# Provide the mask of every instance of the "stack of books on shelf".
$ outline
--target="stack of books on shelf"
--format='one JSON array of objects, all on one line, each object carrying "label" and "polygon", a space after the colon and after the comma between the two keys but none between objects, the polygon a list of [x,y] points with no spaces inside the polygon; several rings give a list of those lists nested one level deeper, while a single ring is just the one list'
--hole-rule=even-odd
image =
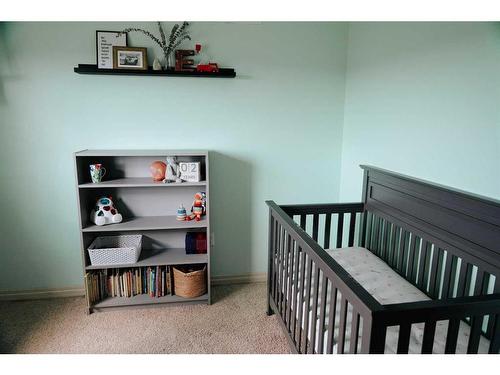
[{"label": "stack of books on shelf", "polygon": [[207,254],[207,237],[206,232],[187,232],[185,240],[185,246],[186,254]]},{"label": "stack of books on shelf", "polygon": [[102,270],[89,273],[89,272],[86,273],[84,279],[85,286],[87,299],[89,304],[92,304],[101,300],[107,297],[106,282],[107,275],[106,270]]},{"label": "stack of books on shelf", "polygon": [[159,298],[171,294],[171,272],[169,266],[154,266],[152,267],[140,267],[124,269],[109,269],[98,271],[93,271],[85,273],[85,285],[89,304],[91,305],[108,297],[131,297],[142,294],[146,294],[153,298]]}]

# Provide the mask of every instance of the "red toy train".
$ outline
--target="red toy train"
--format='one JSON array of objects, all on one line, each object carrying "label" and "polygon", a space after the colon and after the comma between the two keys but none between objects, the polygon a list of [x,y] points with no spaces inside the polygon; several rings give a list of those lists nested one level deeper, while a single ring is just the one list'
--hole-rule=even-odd
[{"label": "red toy train", "polygon": [[196,69],[198,73],[199,72],[208,72],[215,73],[219,72],[219,69],[217,64],[215,63],[209,63],[207,64],[198,64]]}]

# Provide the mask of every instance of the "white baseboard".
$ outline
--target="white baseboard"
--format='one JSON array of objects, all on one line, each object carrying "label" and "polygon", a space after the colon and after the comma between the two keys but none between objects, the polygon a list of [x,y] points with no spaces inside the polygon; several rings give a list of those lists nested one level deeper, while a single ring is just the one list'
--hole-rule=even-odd
[{"label": "white baseboard", "polygon": [[[72,297],[84,296],[85,292],[83,288],[62,288],[58,289],[42,289],[18,291],[0,291],[0,301],[8,301],[29,300],[53,298]],[[237,284],[266,282],[266,273],[253,273],[251,274],[228,276],[214,276],[211,280],[211,285],[218,285]]]},{"label": "white baseboard", "polygon": [[83,288],[61,288],[59,289],[45,289],[18,291],[0,291],[0,301],[30,300],[37,299],[58,298],[65,297],[69,297],[84,296],[85,292]]},{"label": "white baseboard", "polygon": [[241,275],[227,276],[216,276],[212,277],[211,282],[212,285],[241,284],[244,283],[253,283],[266,282],[267,278],[267,273],[252,273],[250,274]]}]

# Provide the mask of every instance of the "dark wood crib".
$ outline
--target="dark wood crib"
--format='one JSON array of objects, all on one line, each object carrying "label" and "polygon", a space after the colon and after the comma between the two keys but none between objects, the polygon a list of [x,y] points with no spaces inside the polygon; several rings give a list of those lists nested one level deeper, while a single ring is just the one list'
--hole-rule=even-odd
[{"label": "dark wood crib", "polygon": [[[459,330],[465,323],[468,330],[466,353],[478,353],[480,340],[487,340],[487,353],[499,353],[500,346],[500,202],[370,166],[360,166],[364,171],[362,203],[280,205],[268,200],[269,211],[268,314],[276,313],[294,353],[387,353],[386,340],[388,329],[397,331],[395,353],[408,353],[412,326],[419,325],[424,328],[418,353],[435,353],[436,324],[447,324],[443,353],[456,353]],[[401,303],[381,304],[324,249],[361,246],[381,259],[408,282],[428,296],[429,300]]]}]

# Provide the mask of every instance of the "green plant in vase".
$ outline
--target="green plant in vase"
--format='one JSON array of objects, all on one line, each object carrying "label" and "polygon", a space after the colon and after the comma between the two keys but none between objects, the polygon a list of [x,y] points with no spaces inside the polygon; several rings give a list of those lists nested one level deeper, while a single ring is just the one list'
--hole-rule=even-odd
[{"label": "green plant in vase", "polygon": [[144,34],[154,41],[155,43],[159,45],[163,52],[165,69],[171,69],[175,66],[174,59],[174,52],[184,40],[191,40],[191,36],[186,32],[189,25],[188,21],[181,24],[175,24],[172,28],[170,35],[167,39],[161,22],[157,22],[160,36],[159,38],[147,30],[139,28],[127,28],[120,32],[120,34],[132,32],[139,32]]}]

